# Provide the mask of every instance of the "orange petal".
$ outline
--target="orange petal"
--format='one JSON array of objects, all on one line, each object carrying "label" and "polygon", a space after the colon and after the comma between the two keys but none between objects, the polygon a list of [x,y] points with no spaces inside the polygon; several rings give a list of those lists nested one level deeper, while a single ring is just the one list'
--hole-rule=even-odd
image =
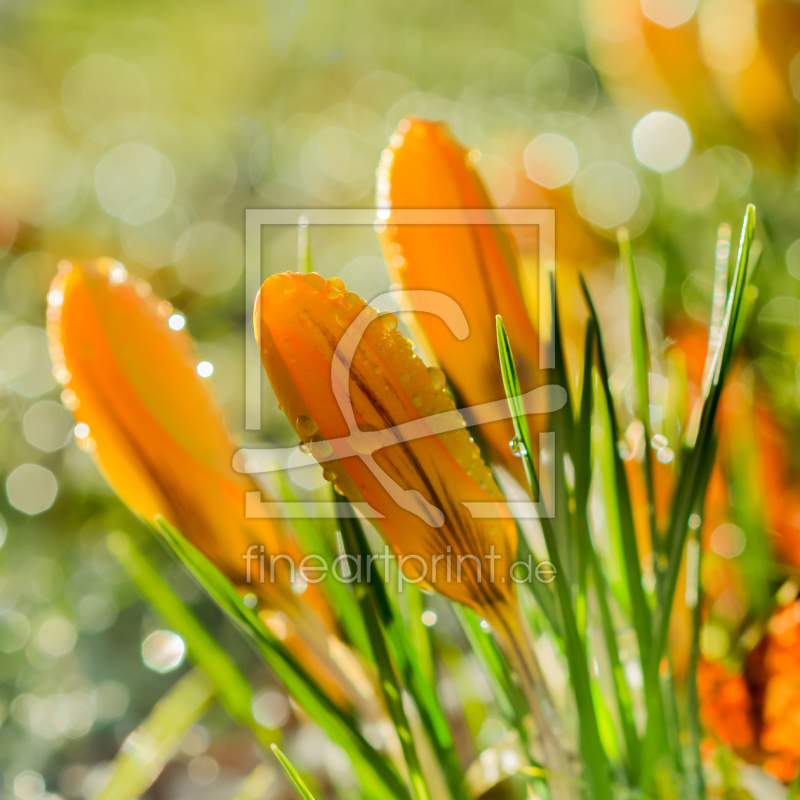
[{"label": "orange petal", "polygon": [[[314,273],[305,275],[286,273],[273,276],[263,284],[256,307],[255,325],[262,361],[281,406],[300,437],[319,459],[332,450],[339,459],[323,462],[327,477],[353,501],[365,501],[384,518],[380,521],[388,541],[405,560],[401,565],[408,576],[421,580],[452,599],[481,610],[508,605],[514,594],[509,572],[516,549],[516,529],[511,519],[474,520],[463,502],[492,503],[502,499],[491,474],[464,428],[435,436],[422,419],[437,412],[456,412],[439,370],[429,370],[413,352],[413,345],[396,329],[397,319],[391,314],[377,320],[377,313],[337,279],[325,280]],[[349,373],[350,398],[358,431],[382,431],[417,420],[426,436],[411,440],[390,436],[374,454],[375,471],[342,440],[351,433],[334,392],[345,388],[331,374],[338,346],[358,343]],[[362,339],[351,340],[354,319],[363,313],[370,322]],[[416,501],[412,509],[398,505],[397,492]],[[381,469],[395,490],[378,478]],[[493,582],[489,557],[495,554]],[[353,442],[357,453],[364,440]]]},{"label": "orange petal", "polygon": [[235,447],[212,394],[196,370],[197,360],[187,333],[170,329],[167,319],[172,308],[150,295],[148,285],[128,278],[121,264],[108,259],[79,265],[63,262],[49,292],[48,326],[55,372],[65,387],[65,398],[77,421],[88,426],[88,435],[78,442],[92,452],[110,484],[128,506],[149,522],[160,514],[231,577],[241,581],[245,570],[243,555],[251,544],[264,545],[268,554],[280,551],[285,543],[280,529],[270,520],[245,519],[245,492],[256,490],[249,479],[235,473],[231,465]]},{"label": "orange petal", "polygon": [[[420,314],[417,321],[432,351],[465,405],[475,405],[505,398],[496,343],[495,316],[501,314],[514,352],[523,393],[545,382],[535,365],[538,359],[538,337],[528,315],[520,290],[518,256],[511,236],[502,225],[393,225],[390,216],[381,238],[386,260],[394,279],[406,289],[434,290],[450,296],[461,307],[469,325],[469,335],[459,342],[443,321],[430,314]],[[492,203],[466,149],[453,140],[444,125],[416,119],[404,119],[392,139],[390,149],[384,153],[378,176],[378,205],[392,209],[435,208],[453,209],[458,218],[460,209],[492,208]],[[510,452],[509,443],[515,434],[510,419],[480,427],[496,459],[500,461],[526,486],[522,464]],[[541,422],[530,419],[533,431],[541,430]]]}]

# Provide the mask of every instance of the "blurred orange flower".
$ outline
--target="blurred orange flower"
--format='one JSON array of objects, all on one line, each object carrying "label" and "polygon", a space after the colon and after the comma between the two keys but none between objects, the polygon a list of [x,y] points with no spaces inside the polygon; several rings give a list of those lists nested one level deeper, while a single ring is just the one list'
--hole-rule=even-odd
[{"label": "blurred orange flower", "polygon": [[[392,277],[406,289],[438,291],[451,297],[464,312],[470,331],[464,340],[458,340],[443,321],[431,314],[419,314],[416,321],[426,342],[465,405],[475,405],[505,398],[496,345],[495,316],[501,314],[514,352],[522,391],[526,392],[546,382],[538,368],[540,342],[523,300],[520,262],[513,238],[491,210],[486,212],[486,225],[467,225],[468,209],[493,209],[493,205],[468,151],[452,138],[444,124],[409,118],[402,120],[382,158],[378,173],[378,206],[390,209],[453,209],[454,225],[394,225],[390,215],[381,237],[385,258]],[[510,453],[509,442],[515,436],[510,419],[480,426],[493,457],[526,486],[522,463]],[[528,418],[532,431],[541,430],[541,420]]]},{"label": "blurred orange flower", "polygon": [[[169,326],[172,306],[152,295],[148,284],[129,278],[121,263],[108,259],[87,263],[62,262],[48,294],[48,331],[55,374],[64,387],[61,398],[74,413],[79,446],[91,453],[117,494],[135,512],[150,523],[161,515],[245,591],[257,593],[267,609],[282,614],[281,634],[298,654],[317,662],[325,657],[328,634],[335,629],[334,618],[318,586],[308,586],[301,600],[293,591],[286,561],[277,559],[274,582],[269,575],[260,576],[258,559],[251,562],[250,582],[243,557],[251,545],[265,548],[265,570],[272,554],[298,555],[297,547],[277,521],[245,517],[245,492],[257,490],[250,478],[236,473],[231,466],[236,447],[212,393],[197,372],[198,361],[187,333]],[[338,670],[330,664],[318,674],[323,681]],[[328,682],[335,697],[342,695]]]}]

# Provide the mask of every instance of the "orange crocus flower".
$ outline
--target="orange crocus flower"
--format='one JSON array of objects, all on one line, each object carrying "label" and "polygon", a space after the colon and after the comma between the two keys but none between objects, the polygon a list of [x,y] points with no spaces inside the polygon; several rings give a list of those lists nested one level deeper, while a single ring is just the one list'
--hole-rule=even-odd
[{"label": "orange crocus flower", "polygon": [[[522,392],[526,392],[545,382],[537,367],[539,340],[522,298],[519,260],[513,239],[505,227],[497,223],[493,212],[487,212],[487,225],[393,225],[390,213],[381,241],[392,278],[406,289],[432,290],[446,294],[461,307],[469,326],[469,335],[459,342],[441,319],[429,314],[419,314],[417,321],[427,343],[465,405],[475,405],[505,398],[496,344],[495,317],[501,314],[514,352]],[[454,141],[444,124],[409,118],[402,120],[382,158],[378,173],[378,206],[389,209],[452,209],[455,217],[468,221],[463,209],[491,209],[493,204],[467,150]],[[493,459],[503,464],[523,485],[527,486],[522,465],[508,447],[515,434],[510,419],[481,426]],[[529,418],[532,431],[541,430],[541,422]]]},{"label": "orange crocus flower", "polygon": [[62,398],[81,425],[79,444],[93,455],[102,472],[123,501],[148,523],[161,516],[178,530],[244,591],[254,592],[262,602],[267,621],[283,613],[280,634],[300,658],[322,665],[316,676],[341,700],[343,680],[325,647],[335,622],[319,586],[308,586],[301,597],[293,592],[285,559],[276,560],[275,579],[260,573],[260,559],[250,562],[250,582],[244,556],[252,545],[265,548],[265,572],[271,555],[286,554],[298,561],[302,554],[276,520],[246,518],[244,493],[257,490],[250,477],[235,473],[231,464],[236,447],[213,395],[199,374],[191,340],[186,332],[169,328],[170,305],[151,295],[149,284],[129,278],[121,263],[108,259],[90,263],[62,263],[48,295],[48,329],[55,372],[64,389]]},{"label": "orange crocus flower", "polygon": [[49,293],[49,330],[52,358],[58,378],[65,387],[62,397],[84,428],[79,443],[94,456],[106,478],[126,504],[149,523],[161,515],[236,582],[244,581],[245,561],[242,557],[251,544],[263,544],[269,554],[285,548],[286,537],[274,521],[245,519],[244,492],[255,488],[249,479],[234,472],[231,461],[236,448],[213,396],[196,370],[197,359],[187,332],[169,328],[170,305],[151,295],[147,284],[127,277],[123,265],[109,259],[87,264],[62,263]]},{"label": "orange crocus flower", "polygon": [[[299,438],[325,468],[325,476],[352,502],[366,501],[379,516],[377,522],[398,556],[398,564],[410,580],[422,583],[455,601],[472,607],[489,620],[524,682],[542,740],[545,757],[552,769],[566,770],[561,748],[542,709],[551,704],[519,614],[511,572],[517,545],[516,526],[511,518],[473,518],[465,503],[482,503],[491,510],[504,498],[464,426],[438,368],[428,369],[399,330],[393,313],[381,317],[338,278],[326,280],[317,274],[282,273],[265,280],[256,303],[254,321],[262,362],[278,400]],[[448,432],[435,434],[425,417],[446,413],[454,424]],[[350,425],[344,413],[353,414]]]}]

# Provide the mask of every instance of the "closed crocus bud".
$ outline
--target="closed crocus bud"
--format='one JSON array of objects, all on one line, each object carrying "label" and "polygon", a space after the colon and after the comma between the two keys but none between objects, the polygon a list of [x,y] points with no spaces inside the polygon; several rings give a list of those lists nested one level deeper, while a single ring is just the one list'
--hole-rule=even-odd
[{"label": "closed crocus bud", "polygon": [[380,315],[335,277],[327,281],[317,274],[282,273],[265,280],[256,303],[254,323],[262,361],[277,399],[305,447],[324,465],[326,478],[354,503],[366,501],[377,515],[376,522],[397,555],[398,564],[408,578],[476,610],[490,622],[524,682],[542,739],[544,756],[552,768],[565,768],[562,751],[551,730],[550,702],[524,626],[520,622],[511,572],[518,540],[514,520],[496,513],[493,518],[474,518],[470,509],[497,510],[502,496],[445,388],[441,370],[427,368],[398,327],[394,314]]},{"label": "closed crocus bud", "polygon": [[[451,297],[464,312],[470,333],[459,341],[441,320],[430,314],[419,314],[416,320],[430,349],[466,407],[505,398],[496,341],[495,320],[501,314],[516,358],[521,388],[524,393],[546,382],[537,368],[539,341],[521,295],[518,255],[508,230],[498,223],[494,211],[487,212],[487,225],[464,224],[475,217],[464,209],[492,209],[492,202],[467,150],[457,143],[443,124],[408,118],[402,121],[382,156],[378,174],[377,204],[389,213],[380,239],[392,278],[406,290],[433,290]],[[527,485],[522,465],[508,447],[515,434],[510,419],[483,425],[480,430],[490,449],[493,460],[502,463],[523,485]],[[391,213],[394,209],[452,209],[454,225],[429,225],[393,224]],[[541,422],[532,417],[528,420],[532,431],[541,430]]]},{"label": "closed crocus bud", "polygon": [[313,606],[328,623],[331,619],[318,588],[299,599],[292,590],[284,559],[274,571],[275,581],[260,572],[264,563],[268,573],[271,554],[296,553],[295,545],[275,520],[246,518],[245,493],[257,489],[250,478],[236,473],[231,466],[236,447],[206,379],[197,374],[198,360],[189,337],[177,315],[170,326],[171,305],[153,296],[147,284],[130,278],[121,263],[107,259],[89,263],[62,263],[48,295],[48,327],[54,371],[64,387],[62,398],[75,415],[79,446],[90,452],[121,500],[149,523],[162,516],[236,583],[260,596],[266,607],[283,611],[296,622]]}]

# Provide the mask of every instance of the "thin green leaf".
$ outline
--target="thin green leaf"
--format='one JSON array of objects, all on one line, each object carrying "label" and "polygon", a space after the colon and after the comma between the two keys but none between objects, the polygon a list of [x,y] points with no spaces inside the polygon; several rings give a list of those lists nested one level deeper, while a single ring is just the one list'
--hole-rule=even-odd
[{"label": "thin green leaf", "polygon": [[610,419],[613,450],[613,472],[621,531],[621,548],[623,556],[623,567],[630,606],[630,611],[640,653],[643,661],[648,657],[651,643],[651,622],[650,613],[643,590],[641,566],[635,530],[630,494],[624,466],[616,444],[620,441],[620,433],[609,383],[609,375],[597,313],[582,274],[580,278],[583,292],[590,314],[595,324],[597,339],[597,364],[607,412]]},{"label": "thin green leaf", "polygon": [[[525,580],[525,584],[531,596],[546,620],[559,646],[563,643],[563,626],[559,614],[555,597],[550,585],[536,580]],[[533,553],[521,527],[518,524],[518,560],[526,563],[530,563],[531,567],[529,574],[536,575],[540,562]]]},{"label": "thin green leaf", "polygon": [[688,529],[687,524],[698,494],[700,468],[712,443],[713,425],[725,375],[732,356],[735,331],[746,283],[749,252],[753,240],[755,221],[755,207],[749,204],[743,223],[738,256],[719,340],[711,362],[707,384],[704,388],[704,401],[695,443],[690,443],[691,451],[676,492],[676,502],[666,540],[668,562],[663,589],[660,593],[654,651],[650,660],[650,671],[657,673],[660,661],[665,649],[671,610],[680,567],[681,557]]},{"label": "thin green leaf", "polygon": [[[540,519],[549,557],[556,571],[555,583],[565,639],[566,653],[580,721],[581,752],[591,777],[591,782],[596,800],[611,799],[608,761],[602,747],[592,696],[585,649],[577,629],[570,593],[552,525],[547,517]],[[539,496],[540,487],[533,462],[530,435],[521,399],[521,392],[510,344],[501,318],[497,315],[497,337],[502,375],[516,433],[523,445],[526,473],[535,495]]]},{"label": "thin green leaf", "polygon": [[572,516],[575,526],[575,534],[578,541],[578,574],[576,604],[576,618],[579,634],[585,639],[588,612],[587,603],[587,583],[588,561],[585,546],[580,542],[581,520],[585,523],[588,519],[588,507],[591,479],[591,431],[593,356],[595,329],[594,321],[590,318],[587,323],[585,336],[584,361],[581,390],[581,396],[577,423],[575,427],[573,464],[575,473],[575,488],[574,492],[575,512]]},{"label": "thin green leaf", "polygon": [[655,512],[655,487],[653,453],[650,443],[652,435],[649,407],[650,402],[649,391],[650,354],[644,310],[628,234],[625,228],[618,230],[618,239],[623,269],[626,278],[631,345],[632,349],[636,392],[636,413],[644,427],[645,450],[644,459],[644,467],[648,504],[648,516],[653,556],[654,572],[659,581],[658,557],[660,552],[660,545]]},{"label": "thin green leaf", "polygon": [[272,749],[284,768],[289,777],[296,787],[303,800],[314,800],[313,796],[302,779],[297,771],[291,763],[277,746],[273,743]]},{"label": "thin green leaf", "polygon": [[96,800],[133,800],[140,797],[154,782],[173,755],[186,731],[203,715],[214,695],[213,683],[205,673],[198,671],[188,673],[159,701],[147,717],[127,739],[112,763],[110,778]]},{"label": "thin green leaf", "polygon": [[[373,563],[376,575],[371,581],[370,586],[392,659],[396,665],[406,688],[413,698],[418,710],[421,722],[444,774],[454,800],[466,800],[466,791],[463,779],[463,771],[456,752],[452,733],[449,724],[436,695],[434,687],[420,664],[417,653],[407,635],[402,617],[397,606],[390,597],[386,589],[386,575],[381,575],[379,566]],[[363,563],[369,563],[370,549],[362,527],[359,523],[354,529]],[[406,585],[404,591],[415,586]]]},{"label": "thin green leaf", "polygon": [[218,604],[248,635],[262,656],[272,668],[297,702],[349,756],[360,779],[364,790],[369,796],[383,800],[408,800],[408,793],[394,768],[364,738],[355,719],[334,704],[286,647],[266,626],[255,611],[246,606],[231,584],[208,559],[195,548],[176,530],[161,518],[157,525],[167,542]]},{"label": "thin green leaf", "polygon": [[582,556],[582,583],[577,600],[586,608],[586,572],[590,567],[593,577],[607,653],[611,667],[617,709],[625,745],[626,766],[630,783],[636,785],[640,768],[640,747],[633,714],[633,705],[627,680],[621,664],[617,640],[608,603],[606,579],[589,533],[589,511],[588,507],[591,478],[591,420],[593,400],[593,359],[595,332],[595,323],[591,316],[587,322],[584,352],[584,364],[579,415],[575,428],[576,476],[575,503],[576,509],[575,517],[579,539],[579,552]]},{"label": "thin green leaf", "polygon": [[633,712],[633,704],[627,677],[621,663],[616,634],[611,615],[607,597],[607,588],[603,572],[591,542],[586,547],[591,564],[595,587],[595,591],[601,616],[601,623],[614,686],[616,703],[627,756],[626,768],[631,785],[637,785],[641,766],[641,750]]},{"label": "thin green leaf", "polygon": [[526,753],[530,748],[528,731],[523,718],[527,713],[526,701],[522,692],[513,679],[507,663],[491,634],[482,627],[481,619],[475,611],[459,604],[453,604],[454,610],[468,639],[473,653],[481,664],[492,688],[494,696],[503,717],[517,732]]},{"label": "thin green leaf", "polygon": [[552,304],[553,314],[553,341],[555,357],[553,383],[564,388],[567,396],[567,402],[562,408],[550,415],[550,424],[555,436],[555,443],[553,456],[554,490],[555,506],[553,510],[553,520],[558,544],[568,577],[574,574],[579,556],[575,551],[572,527],[572,516],[569,512],[569,490],[566,475],[567,458],[572,459],[574,455],[572,445],[574,424],[571,383],[568,373],[566,359],[563,348],[561,325],[555,281],[555,275],[550,275],[550,288],[553,298]]},{"label": "thin green leaf", "polygon": [[[668,557],[666,570],[658,598],[652,650],[644,668],[645,682],[658,676],[662,658],[666,648],[670,619],[688,528],[688,518],[696,506],[702,488],[701,471],[713,442],[713,425],[721,394],[723,382],[733,353],[736,328],[746,284],[750,248],[754,237],[755,208],[749,204],[743,222],[736,265],[719,340],[709,370],[709,379],[705,388],[703,405],[696,433],[688,443],[689,449],[676,491],[669,528],[665,540],[665,551]],[[656,749],[656,743],[662,736],[656,720],[649,719],[644,754],[646,760]]]},{"label": "thin green leaf", "polygon": [[423,623],[423,615],[425,611],[424,592],[416,585],[410,583],[404,587],[403,593],[406,600],[408,635],[410,647],[409,654],[413,656],[427,685],[433,689],[436,685],[436,676],[433,650],[429,628]]},{"label": "thin green leaf", "polygon": [[[374,661],[387,710],[397,732],[409,776],[413,796],[419,800],[430,800],[430,796],[413,739],[413,735],[403,706],[402,689],[396,677],[385,636],[375,589],[377,585],[383,586],[380,576],[376,577],[370,568],[365,576],[359,576],[352,586],[367,630]],[[354,564],[370,564],[366,540],[358,520],[342,515],[337,519],[345,554],[354,559]],[[386,617],[392,612],[383,611]],[[342,498],[341,503],[348,502]]]},{"label": "thin green leaf", "polygon": [[249,683],[231,659],[192,612],[124,533],[116,532],[109,535],[107,539],[108,548],[135,582],[144,597],[185,641],[190,660],[213,681],[219,700],[235,720],[251,729],[262,744],[268,747],[281,737],[278,731],[270,731],[257,723],[252,714],[253,693]]}]

